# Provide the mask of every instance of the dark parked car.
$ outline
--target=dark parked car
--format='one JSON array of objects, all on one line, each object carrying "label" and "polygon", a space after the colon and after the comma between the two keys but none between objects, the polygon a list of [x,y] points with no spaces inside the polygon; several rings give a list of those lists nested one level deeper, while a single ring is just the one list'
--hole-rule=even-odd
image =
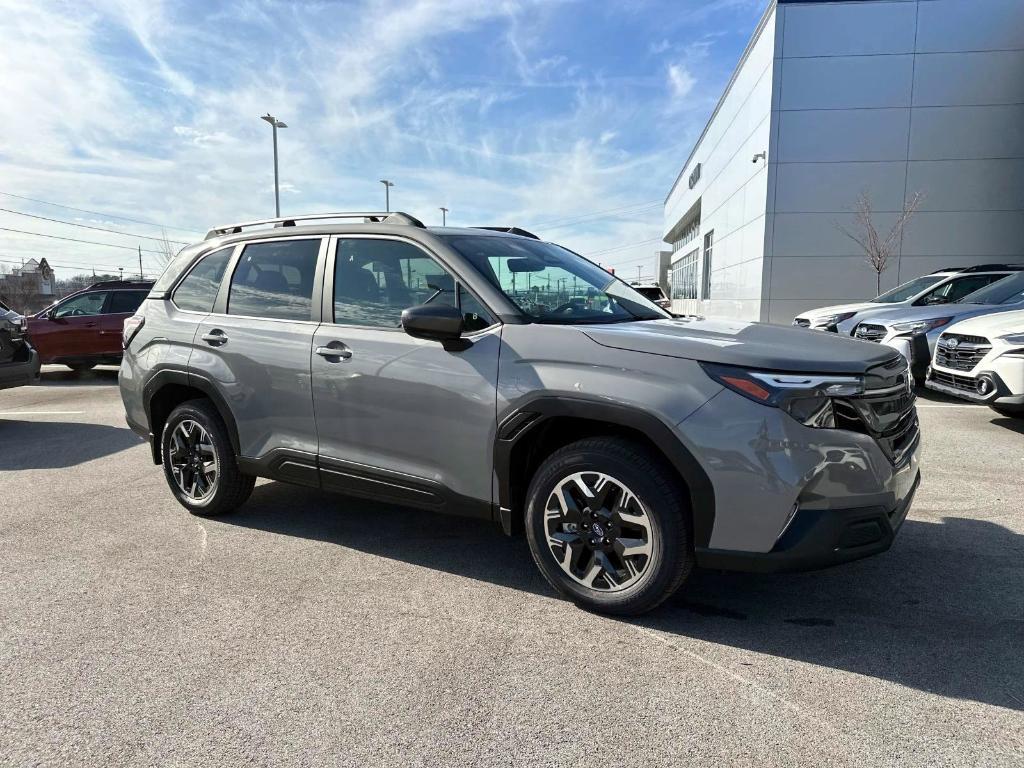
[{"label": "dark parked car", "polygon": [[137,310],[153,285],[152,281],[108,281],[94,284],[83,290],[65,297],[27,320],[27,335],[38,352],[42,362],[63,364],[75,370],[87,370],[99,364],[119,365],[122,355],[121,338],[124,321]]},{"label": "dark parked car", "polygon": [[40,363],[39,356],[24,337],[22,330],[24,319],[1,301],[0,304],[0,390],[30,384],[39,377]]}]

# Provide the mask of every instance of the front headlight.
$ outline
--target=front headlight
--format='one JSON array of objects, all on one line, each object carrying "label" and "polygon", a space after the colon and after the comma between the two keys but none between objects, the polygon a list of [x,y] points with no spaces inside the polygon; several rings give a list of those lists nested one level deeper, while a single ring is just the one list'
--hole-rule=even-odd
[{"label": "front headlight", "polygon": [[838,313],[822,318],[817,319],[814,324],[817,326],[832,326],[849,319],[853,317],[856,313],[855,311],[849,312]]},{"label": "front headlight", "polygon": [[944,317],[928,320],[924,320],[893,324],[892,329],[898,332],[917,334],[925,333],[948,324],[954,318],[950,317]]},{"label": "front headlight", "polygon": [[831,428],[835,426],[831,397],[856,397],[864,392],[864,378],[857,375],[831,375],[797,374],[761,371],[710,363],[701,363],[702,368],[713,379],[727,388],[749,399],[764,405],[780,408],[805,425],[814,427]]},{"label": "front headlight", "polygon": [[1024,333],[1013,333],[1011,334],[1004,335],[997,337],[998,340],[1012,345],[1024,344]]}]

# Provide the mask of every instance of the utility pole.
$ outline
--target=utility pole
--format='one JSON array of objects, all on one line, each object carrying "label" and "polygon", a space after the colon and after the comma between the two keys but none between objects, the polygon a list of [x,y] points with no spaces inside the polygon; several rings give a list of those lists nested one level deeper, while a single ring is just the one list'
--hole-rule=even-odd
[{"label": "utility pole", "polygon": [[381,179],[380,182],[385,186],[386,200],[386,212],[390,212],[390,206],[389,191],[391,187],[395,186],[395,184],[389,180],[385,179]]},{"label": "utility pole", "polygon": [[275,216],[280,218],[279,183],[277,132],[278,128],[287,128],[287,124],[268,113],[260,118],[270,124],[273,129],[273,146],[274,168],[275,202]]},{"label": "utility pole", "polygon": [[123,273],[124,269],[123,267],[119,267],[119,281],[123,281]]},{"label": "utility pole", "polygon": [[449,209],[443,206],[439,208],[442,213],[442,226],[446,226],[446,215],[449,210]]},{"label": "utility pole", "polygon": [[638,268],[638,274],[637,281],[639,282],[641,279],[641,269],[642,269],[641,265],[638,265],[637,270]]},{"label": "utility pole", "polygon": [[140,271],[139,274],[140,280],[143,280],[144,278],[142,259],[141,245],[138,246],[139,264]]}]

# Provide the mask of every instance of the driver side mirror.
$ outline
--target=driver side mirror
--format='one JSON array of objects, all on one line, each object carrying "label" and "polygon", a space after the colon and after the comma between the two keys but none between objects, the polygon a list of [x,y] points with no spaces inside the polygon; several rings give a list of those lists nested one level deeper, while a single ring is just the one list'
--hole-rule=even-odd
[{"label": "driver side mirror", "polygon": [[58,318],[57,315],[58,307],[54,307],[47,312],[45,316],[47,320],[55,322],[64,322],[64,318]]},{"label": "driver side mirror", "polygon": [[458,308],[450,306],[427,304],[414,306],[403,310],[401,320],[404,331],[412,337],[442,342],[445,348],[451,351],[464,347],[462,336],[464,320]]},{"label": "driver side mirror", "polygon": [[949,303],[950,299],[946,296],[942,295],[934,295],[928,297],[924,299],[923,304],[928,306],[933,305],[937,305]]}]

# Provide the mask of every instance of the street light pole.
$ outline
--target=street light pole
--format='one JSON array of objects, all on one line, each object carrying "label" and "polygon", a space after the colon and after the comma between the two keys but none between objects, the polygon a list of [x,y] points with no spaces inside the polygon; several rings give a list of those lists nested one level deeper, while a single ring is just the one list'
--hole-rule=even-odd
[{"label": "street light pole", "polygon": [[449,210],[449,209],[443,206],[439,208],[442,213],[442,226],[446,226],[446,215]]},{"label": "street light pole", "polygon": [[278,154],[277,133],[278,128],[286,128],[287,124],[268,113],[260,118],[270,124],[273,129],[274,178],[275,200],[275,216],[280,218],[279,183]]},{"label": "street light pole", "polygon": [[386,200],[386,212],[390,212],[390,205],[389,192],[391,187],[395,186],[394,183],[386,179],[381,179],[380,182],[385,186]]}]

